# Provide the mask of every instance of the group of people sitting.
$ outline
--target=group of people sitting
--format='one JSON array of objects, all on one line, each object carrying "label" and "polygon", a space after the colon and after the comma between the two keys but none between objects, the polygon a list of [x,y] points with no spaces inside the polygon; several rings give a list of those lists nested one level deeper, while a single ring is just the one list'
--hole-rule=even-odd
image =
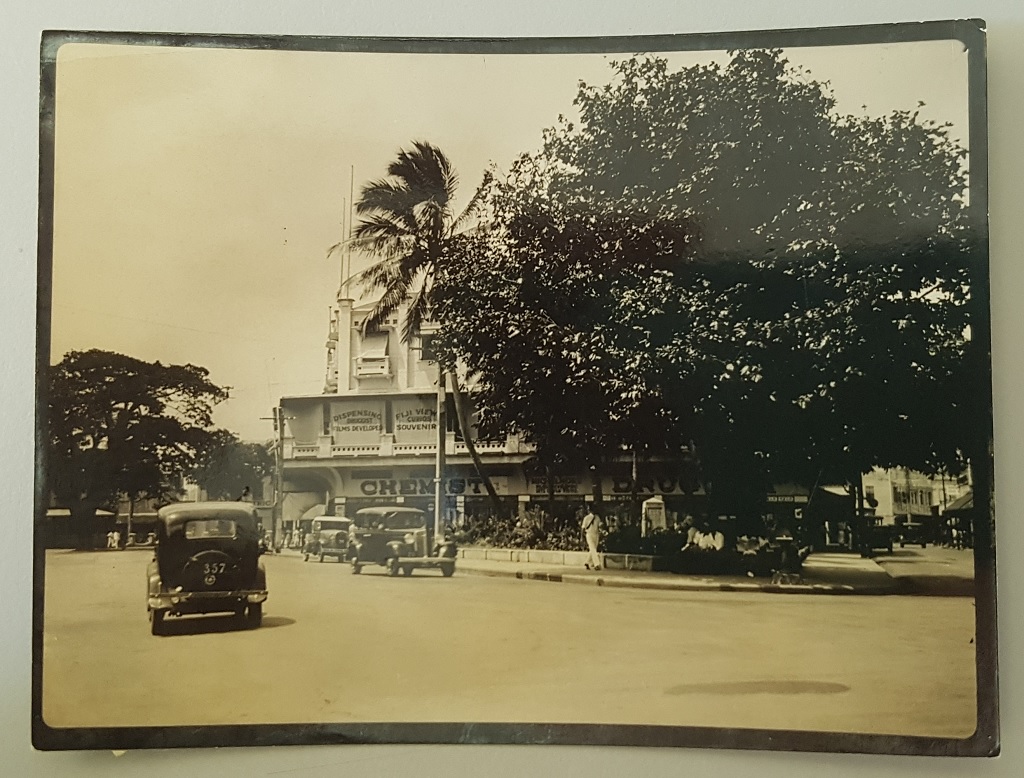
[{"label": "group of people sitting", "polygon": [[682,551],[721,551],[725,548],[726,542],[724,533],[711,527],[707,521],[702,522],[698,525],[692,524],[692,518],[688,516],[682,525],[677,529],[686,531],[686,542],[683,547]]}]

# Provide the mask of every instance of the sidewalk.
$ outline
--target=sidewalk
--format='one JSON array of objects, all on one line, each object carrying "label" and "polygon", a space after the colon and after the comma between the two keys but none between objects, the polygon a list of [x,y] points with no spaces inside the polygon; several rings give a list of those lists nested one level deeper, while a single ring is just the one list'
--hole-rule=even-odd
[{"label": "sidewalk", "polygon": [[680,591],[768,592],[781,594],[880,595],[900,593],[904,588],[874,561],[850,554],[825,553],[813,554],[805,560],[801,584],[772,584],[770,580],[736,576],[701,576],[619,569],[587,570],[580,565],[551,564],[478,558],[472,554],[469,559],[464,553],[473,549],[461,549],[456,571],[477,575],[511,577],[518,579],[615,587]]}]

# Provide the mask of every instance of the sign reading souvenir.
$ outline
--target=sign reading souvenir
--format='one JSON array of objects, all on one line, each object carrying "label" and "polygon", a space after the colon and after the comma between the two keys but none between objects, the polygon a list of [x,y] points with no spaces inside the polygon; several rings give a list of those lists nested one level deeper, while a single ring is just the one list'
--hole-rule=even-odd
[{"label": "sign reading souvenir", "polygon": [[437,414],[436,407],[426,398],[412,398],[406,400],[394,402],[394,431],[396,443],[426,443],[435,441],[437,433]]}]

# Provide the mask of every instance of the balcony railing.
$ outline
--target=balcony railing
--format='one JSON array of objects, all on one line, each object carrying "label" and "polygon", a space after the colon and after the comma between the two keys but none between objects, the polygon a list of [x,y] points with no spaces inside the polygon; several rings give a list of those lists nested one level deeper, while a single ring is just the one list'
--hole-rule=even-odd
[{"label": "balcony railing", "polygon": [[[510,444],[506,441],[475,441],[475,448],[478,453],[489,452],[505,452],[508,448]],[[456,441],[454,445],[454,451],[457,453],[468,453],[468,447],[465,442]]]},{"label": "balcony railing", "polygon": [[396,455],[401,454],[433,454],[436,450],[436,443],[423,443],[403,444],[397,443],[393,445],[393,450]]},{"label": "balcony railing", "polygon": [[[382,436],[378,443],[348,444],[334,444],[329,437],[325,436],[316,444],[284,441],[284,459],[328,459],[358,457],[433,456],[436,452],[436,443],[432,441],[408,443],[396,442],[390,434]],[[481,455],[510,454],[521,454],[533,452],[533,447],[521,442],[517,437],[511,436],[505,441],[480,441],[476,443],[476,449]],[[454,433],[449,433],[445,448],[448,455],[464,455],[468,453],[468,449],[464,442],[454,441]]]},{"label": "balcony railing", "polygon": [[355,372],[356,378],[387,377],[391,377],[391,370],[390,357],[374,358],[357,357],[355,361]]},{"label": "balcony railing", "polygon": [[378,443],[368,445],[332,445],[330,449],[332,457],[357,456],[379,456],[381,452],[381,447]]}]

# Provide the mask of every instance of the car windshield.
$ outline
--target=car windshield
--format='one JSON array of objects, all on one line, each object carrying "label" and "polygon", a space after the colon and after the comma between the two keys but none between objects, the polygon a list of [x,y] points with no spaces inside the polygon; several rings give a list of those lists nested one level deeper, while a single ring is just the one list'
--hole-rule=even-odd
[{"label": "car windshield", "polygon": [[384,523],[387,529],[416,529],[423,526],[423,519],[419,514],[402,514],[390,515],[384,518]]},{"label": "car windshield", "polygon": [[201,520],[192,520],[185,523],[184,534],[187,539],[217,538],[233,538],[236,533],[236,521],[227,519],[205,519]]},{"label": "car windshield", "polygon": [[350,522],[346,520],[321,520],[319,523],[319,528],[321,531],[330,530],[337,530],[346,529]]},{"label": "car windshield", "polygon": [[362,524],[373,527],[381,526],[386,529],[394,530],[417,529],[424,525],[424,519],[422,513],[410,511],[360,516]]}]

